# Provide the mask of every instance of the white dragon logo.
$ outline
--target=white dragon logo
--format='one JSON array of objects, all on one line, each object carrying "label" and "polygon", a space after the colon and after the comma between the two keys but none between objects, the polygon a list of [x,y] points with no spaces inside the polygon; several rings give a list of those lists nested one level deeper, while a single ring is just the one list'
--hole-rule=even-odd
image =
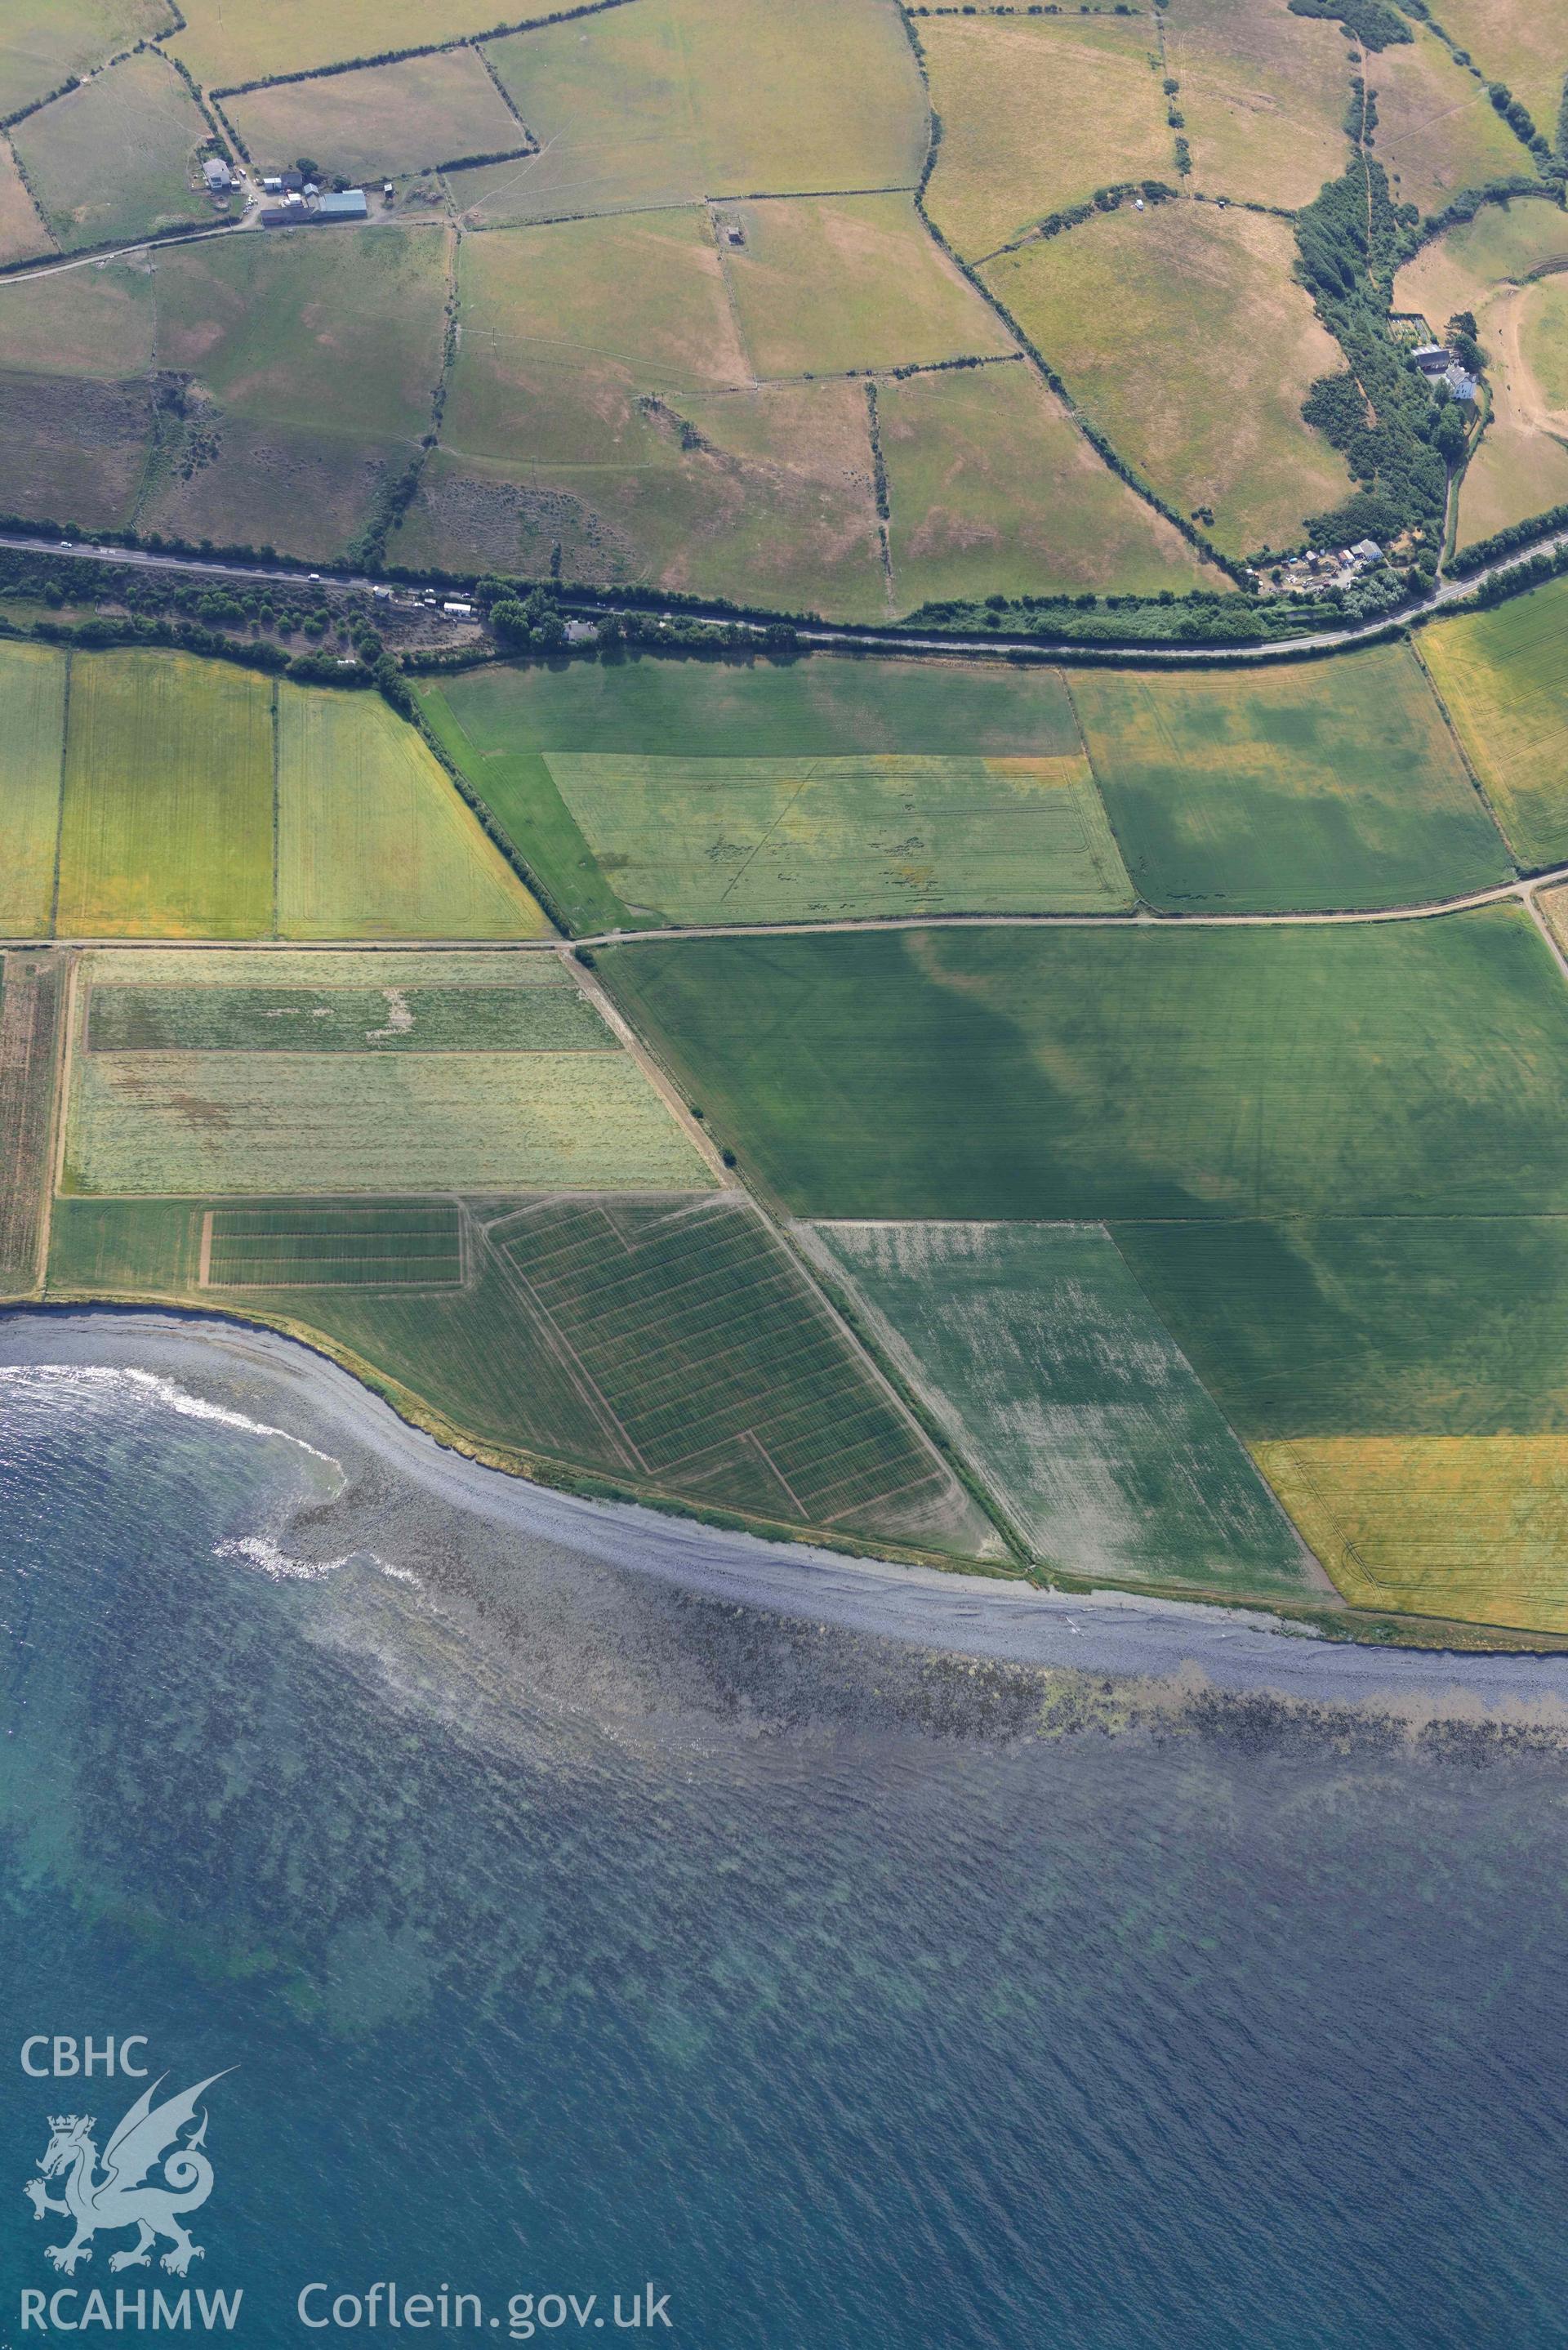
[{"label": "white dragon logo", "polygon": [[[34,2177],[23,2188],[37,2220],[53,2213],[72,2219],[76,2230],[70,2241],[46,2247],[46,2255],[57,2270],[70,2275],[80,2261],[91,2261],[90,2239],[98,2232],[137,2227],[136,2244],[110,2255],[111,2272],[147,2263],[157,2238],[168,2237],[173,2248],[161,2258],[162,2269],[183,2276],[192,2260],[203,2257],[203,2248],[192,2241],[179,2216],[195,2210],[208,2199],[213,2183],[213,2167],[202,2148],[208,2121],[204,2112],[193,2135],[182,2145],[178,2135],[196,2116],[198,2101],[222,2073],[154,2106],[151,2101],[166,2074],[151,2085],[120,2120],[100,2158],[92,2137],[95,2117],[77,2115],[50,2116],[51,2137]],[[44,2182],[64,2173],[64,2199],[50,2198]],[[147,2184],[149,2173],[161,2164],[162,2182]]]}]

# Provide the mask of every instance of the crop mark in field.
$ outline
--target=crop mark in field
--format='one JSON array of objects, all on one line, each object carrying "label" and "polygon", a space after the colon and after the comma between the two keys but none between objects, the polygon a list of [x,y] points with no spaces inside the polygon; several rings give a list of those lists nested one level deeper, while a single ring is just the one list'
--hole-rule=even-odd
[{"label": "crop mark in field", "polygon": [[463,1286],[463,1253],[460,1211],[454,1201],[405,1202],[391,1210],[351,1204],[208,1210],[202,1220],[199,1282],[203,1288],[286,1289],[352,1288],[358,1290],[452,1288]]},{"label": "crop mark in field", "polygon": [[41,1238],[45,1224],[64,973],[62,958],[53,955],[12,953],[5,955],[4,990],[0,997],[0,1284],[33,1286],[38,1275]]},{"label": "crop mark in field", "polygon": [[639,1474],[670,1488],[711,1490],[759,1469],[801,1523],[826,1526],[906,1495],[938,1492],[946,1473],[896,1401],[882,1393],[805,1279],[761,1219],[730,1202],[645,1209],[628,1232],[608,1204],[556,1199],[510,1211],[487,1226],[485,1241],[569,1361]]}]

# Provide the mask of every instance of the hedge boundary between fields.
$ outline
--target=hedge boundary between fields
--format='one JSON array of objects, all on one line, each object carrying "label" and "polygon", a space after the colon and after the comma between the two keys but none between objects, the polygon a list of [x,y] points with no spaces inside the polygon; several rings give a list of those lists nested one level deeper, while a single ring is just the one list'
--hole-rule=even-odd
[{"label": "hedge boundary between fields", "polygon": [[232,85],[215,86],[209,94],[215,98],[232,98],[257,90],[330,78],[472,47],[478,50],[483,44],[593,16],[632,4],[634,0],[580,0],[578,5],[516,22],[501,22],[488,28],[441,41],[419,44],[337,61],[308,69],[259,77]]},{"label": "hedge boundary between fields", "polygon": [[927,60],[911,15],[899,0],[898,13],[917,67],[927,105],[929,133],[927,151],[914,194],[914,206],[929,237],[996,316],[1067,412],[1075,426],[1104,463],[1134,494],[1168,522],[1199,556],[1241,586],[1245,567],[1222,553],[1206,535],[1149,486],[1079,407],[1064,381],[1003,303],[950,244],[929,213],[925,197],[940,153],[942,123],[931,98]]}]

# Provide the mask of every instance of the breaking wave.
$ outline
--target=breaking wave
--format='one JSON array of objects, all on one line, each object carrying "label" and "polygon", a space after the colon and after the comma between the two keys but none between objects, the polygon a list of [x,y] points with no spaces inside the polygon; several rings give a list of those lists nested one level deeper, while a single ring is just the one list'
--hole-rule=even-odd
[{"label": "breaking wave", "polygon": [[421,1589],[421,1579],[411,1569],[386,1560],[369,1551],[358,1549],[332,1559],[308,1561],[290,1556],[268,1535],[248,1535],[226,1540],[215,1545],[213,1555],[221,1559],[242,1562],[275,1581],[311,1582],[323,1579],[358,1560],[365,1561],[390,1580]]},{"label": "breaking wave", "polygon": [[41,1365],[0,1366],[0,1388],[44,1395],[102,1393],[140,1396],[150,1409],[162,1407],[182,1417],[222,1425],[243,1432],[289,1443],[329,1467],[343,1483],[347,1482],[340,1461],[298,1436],[191,1393],[168,1378],[140,1368],[102,1366]]}]

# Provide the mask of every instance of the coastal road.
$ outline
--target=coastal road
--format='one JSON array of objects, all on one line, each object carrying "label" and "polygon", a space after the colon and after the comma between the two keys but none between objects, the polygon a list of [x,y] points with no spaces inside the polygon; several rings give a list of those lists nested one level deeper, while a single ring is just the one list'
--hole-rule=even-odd
[{"label": "coastal road", "polygon": [[[792,623],[795,645],[812,649],[879,652],[927,658],[991,660],[1013,656],[1138,666],[1272,660],[1333,652],[1386,635],[1468,597],[1481,584],[1533,557],[1568,547],[1568,528],[1457,580],[1444,580],[1419,604],[1343,629],[1326,630],[1256,644],[1203,645],[1096,643],[1002,634],[984,638],[911,635],[846,623]],[[70,542],[36,533],[0,530],[0,547],[234,580],[310,584],[368,592],[379,585],[407,594],[411,584],[340,568],[311,570],[303,563],[242,562],[146,549]],[[763,639],[773,623],[710,609],[652,606],[577,598],[566,592],[556,598],[563,611],[587,619],[615,616],[656,620],[704,619],[736,626]]]}]

